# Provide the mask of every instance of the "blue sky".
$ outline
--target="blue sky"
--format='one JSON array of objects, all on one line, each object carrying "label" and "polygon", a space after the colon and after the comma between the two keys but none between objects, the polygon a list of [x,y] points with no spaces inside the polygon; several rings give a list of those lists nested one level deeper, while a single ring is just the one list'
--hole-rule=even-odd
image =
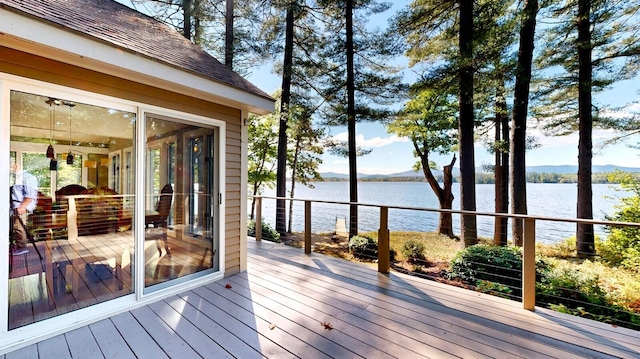
[{"label": "blue sky", "polygon": [[[401,172],[411,169],[416,161],[412,154],[413,146],[407,139],[388,134],[383,124],[357,124],[356,132],[358,145],[373,149],[370,154],[358,158],[358,172],[369,174],[385,174]],[[577,165],[577,148],[578,138],[577,134],[561,137],[545,137],[536,130],[528,130],[529,134],[537,137],[541,147],[528,151],[526,160],[527,166],[544,165]],[[613,134],[609,132],[595,130],[594,135],[594,150],[593,165],[613,164],[630,167],[640,167],[640,150],[631,149],[626,145],[640,142],[640,138],[630,138],[626,143],[595,150],[597,146]],[[621,106],[640,100],[640,77],[635,79],[618,83],[611,89],[595,98],[600,105]],[[282,79],[271,73],[271,65],[265,65],[254,70],[248,79],[267,93],[274,93],[280,86]],[[320,172],[329,172],[348,173],[348,162],[345,158],[324,154]],[[386,25],[386,18],[408,3],[408,0],[393,1],[393,7],[385,13],[371,20],[371,25],[383,27]],[[477,145],[475,153],[476,166],[493,163],[493,156],[487,152],[482,145]],[[331,128],[329,134],[340,139],[346,139],[346,128]],[[434,156],[433,159],[440,167],[450,162],[452,154],[445,156]],[[628,107],[628,111],[640,113],[640,103]],[[130,0],[120,0],[121,3],[131,6]],[[406,80],[411,80],[410,71],[407,70]],[[398,64],[406,63],[405,59],[398,59]]]}]

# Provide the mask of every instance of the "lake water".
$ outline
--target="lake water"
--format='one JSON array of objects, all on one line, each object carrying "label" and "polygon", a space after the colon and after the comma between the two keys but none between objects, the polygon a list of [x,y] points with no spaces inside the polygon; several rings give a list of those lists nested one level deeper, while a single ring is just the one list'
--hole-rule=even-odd
[{"label": "lake water", "polygon": [[[359,203],[399,206],[438,208],[438,201],[428,184],[423,182],[358,182]],[[549,217],[576,218],[577,184],[536,184],[528,183],[527,189],[528,214]],[[436,231],[438,222],[438,214],[430,212],[389,209],[389,230],[424,231]],[[315,188],[311,189],[300,185],[296,186],[295,198],[348,202],[349,196],[348,182],[320,182],[314,184]],[[348,225],[349,205],[312,203],[312,232],[333,232],[337,218],[345,218]],[[593,184],[593,211],[595,219],[604,219],[605,214],[611,214],[619,200],[616,198],[627,194],[613,190],[618,186],[605,184]],[[536,237],[540,242],[552,243],[575,235],[575,224],[538,220],[536,224]],[[477,210],[481,212],[494,212],[494,186],[489,184],[478,184],[476,188]],[[359,231],[376,231],[379,223],[379,209],[372,207],[359,207]],[[494,217],[479,216],[477,220],[479,236],[493,237]],[[304,231],[304,202],[294,202],[293,231]],[[263,219],[273,225],[275,221],[275,200],[265,199],[263,203]],[[459,216],[454,215],[454,232],[459,233],[460,221]],[[265,190],[264,196],[275,196],[275,189]],[[596,225],[596,234],[607,235],[603,228]],[[454,183],[453,192],[459,198],[459,184]],[[453,207],[459,209],[458,198],[455,199]]]}]

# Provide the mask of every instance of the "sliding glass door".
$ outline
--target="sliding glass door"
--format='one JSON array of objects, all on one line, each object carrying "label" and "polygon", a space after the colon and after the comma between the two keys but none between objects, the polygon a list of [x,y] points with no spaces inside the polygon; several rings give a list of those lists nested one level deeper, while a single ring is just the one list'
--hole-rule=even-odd
[{"label": "sliding glass door", "polygon": [[[26,213],[14,214],[9,220],[10,247],[7,295],[8,299],[8,326],[9,330],[101,303],[133,293],[133,259],[134,237],[131,227],[132,212],[125,209],[133,207],[133,197],[122,195],[117,173],[108,180],[109,153],[132,147],[135,132],[136,114],[133,109],[124,110],[109,106],[89,104],[92,100],[73,93],[62,93],[32,88],[28,91],[10,91],[10,180],[13,206],[17,208],[28,197],[31,201]],[[111,157],[112,165],[120,161]]]},{"label": "sliding glass door", "polygon": [[145,219],[145,285],[153,290],[165,287],[164,283],[209,272],[218,268],[216,256],[218,249],[218,242],[215,217],[219,204],[217,200],[219,191],[215,177],[218,161],[215,150],[217,133],[215,128],[206,128],[190,122],[153,115],[146,115],[146,153],[147,165],[145,169],[146,198]]}]

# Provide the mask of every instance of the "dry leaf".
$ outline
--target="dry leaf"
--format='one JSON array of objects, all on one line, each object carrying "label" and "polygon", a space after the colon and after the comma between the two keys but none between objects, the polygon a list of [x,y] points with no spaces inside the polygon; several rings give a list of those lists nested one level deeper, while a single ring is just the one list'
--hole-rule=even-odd
[{"label": "dry leaf", "polygon": [[270,324],[269,326],[270,330],[273,330],[277,327],[273,324]]},{"label": "dry leaf", "polygon": [[228,283],[225,285],[225,288],[230,289],[232,288],[232,285]]},{"label": "dry leaf", "polygon": [[332,328],[333,330],[333,327],[331,323],[327,322],[321,322],[321,325],[323,325],[325,329],[331,330]]}]

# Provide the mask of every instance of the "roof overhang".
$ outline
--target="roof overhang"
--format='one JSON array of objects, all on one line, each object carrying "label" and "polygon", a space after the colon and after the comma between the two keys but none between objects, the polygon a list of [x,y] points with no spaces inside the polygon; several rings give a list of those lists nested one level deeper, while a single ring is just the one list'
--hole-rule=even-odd
[{"label": "roof overhang", "polygon": [[177,93],[243,110],[260,115],[271,113],[274,109],[274,100],[247,92],[180,69],[171,65],[87,36],[83,36],[39,20],[10,11],[0,10],[0,44],[7,47],[94,71],[126,79],[147,85],[170,90]]}]

